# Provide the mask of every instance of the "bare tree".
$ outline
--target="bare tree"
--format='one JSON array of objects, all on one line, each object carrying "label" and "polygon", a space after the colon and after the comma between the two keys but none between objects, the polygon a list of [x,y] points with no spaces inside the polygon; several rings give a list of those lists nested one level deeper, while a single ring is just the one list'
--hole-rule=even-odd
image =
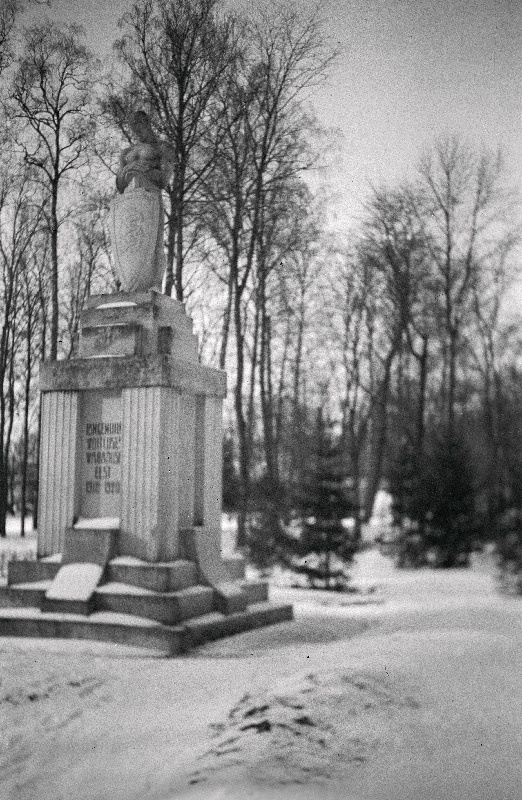
[{"label": "bare tree", "polygon": [[32,204],[30,177],[29,171],[14,160],[4,162],[0,175],[0,278],[1,282],[0,307],[2,322],[0,337],[0,535],[4,537],[8,497],[10,453],[15,415],[19,401],[18,390],[20,383],[20,359],[25,337],[23,312],[24,290],[24,277],[31,246],[40,225],[40,206]]},{"label": "bare tree", "polygon": [[446,427],[450,438],[454,432],[457,403],[458,360],[465,347],[465,327],[468,323],[473,304],[474,290],[478,285],[489,254],[492,239],[498,239],[497,229],[506,210],[506,200],[502,179],[502,162],[499,154],[493,154],[485,151],[478,155],[454,136],[438,141],[432,150],[424,155],[420,164],[416,208],[433,265],[435,280],[433,288],[439,297],[441,318],[444,334],[442,346]]},{"label": "bare tree", "polygon": [[68,178],[85,163],[87,147],[94,123],[89,113],[89,105],[91,101],[93,60],[91,54],[80,41],[81,29],[76,26],[58,26],[46,20],[44,24],[25,30],[23,51],[19,59],[11,90],[14,113],[27,124],[28,133],[23,142],[26,163],[34,167],[47,197],[46,212],[50,236],[51,287],[50,358],[56,360],[58,352],[59,320],[59,229],[67,214],[60,207],[61,193]]},{"label": "bare tree", "polygon": [[[228,341],[229,324],[234,333],[235,371],[234,405],[239,442],[241,509],[239,520],[239,539],[243,542],[249,496],[254,379],[261,356],[265,399],[271,391],[268,384],[267,314],[263,310],[268,275],[274,263],[269,241],[273,227],[270,217],[270,205],[295,181],[298,174],[316,162],[317,154],[310,146],[309,134],[314,122],[304,113],[301,101],[306,90],[322,79],[334,54],[323,36],[317,13],[300,15],[293,9],[271,4],[246,24],[243,65],[228,85],[224,100],[224,138],[216,160],[216,166],[205,186],[208,199],[206,223],[223,256],[223,279],[228,291],[225,316],[222,364]],[[247,387],[246,343],[248,330],[252,331],[250,380]],[[264,431],[273,439],[268,423]]]},{"label": "bare tree", "polygon": [[504,307],[508,292],[512,288],[515,275],[514,268],[514,257],[519,251],[519,237],[513,229],[510,234],[506,234],[491,250],[486,267],[483,271],[480,282],[474,286],[474,317],[470,339],[471,358],[480,378],[480,402],[482,410],[486,457],[482,477],[486,497],[488,524],[492,527],[498,514],[502,512],[508,496],[509,472],[507,455],[505,451],[504,408],[506,404],[507,389],[505,385],[506,366],[512,366],[517,357],[516,352],[521,320],[508,322],[504,317]]},{"label": "bare tree", "polygon": [[41,335],[41,321],[40,317],[41,307],[39,274],[44,266],[38,255],[45,252],[45,244],[41,241],[42,237],[37,234],[33,239],[26,257],[22,277],[21,313],[23,318],[21,351],[22,367],[22,374],[21,379],[23,395],[22,406],[22,429],[20,469],[21,477],[20,498],[21,536],[25,536],[25,521],[27,513],[28,487],[28,474],[31,440],[31,412],[38,408],[37,398],[35,394],[35,369],[38,359],[38,346]]},{"label": "bare tree", "polygon": [[19,10],[19,5],[16,0],[3,0],[0,6],[0,74],[8,67],[11,62],[13,56],[12,47],[12,37],[14,29],[17,11]]}]

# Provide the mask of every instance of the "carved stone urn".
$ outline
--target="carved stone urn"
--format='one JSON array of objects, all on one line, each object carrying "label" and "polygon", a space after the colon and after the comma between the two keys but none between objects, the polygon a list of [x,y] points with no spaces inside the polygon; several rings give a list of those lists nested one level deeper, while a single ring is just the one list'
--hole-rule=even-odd
[{"label": "carved stone urn", "polygon": [[116,178],[117,193],[111,204],[111,223],[115,270],[123,292],[147,291],[153,288],[160,289],[164,271],[163,234],[164,216],[161,192],[167,185],[173,168],[174,156],[172,148],[159,140],[153,131],[147,114],[140,109],[132,115],[129,123],[137,142],[122,152]]},{"label": "carved stone urn", "polygon": [[161,289],[161,285],[165,266],[163,248],[163,208],[160,191],[155,188],[150,189],[137,185],[138,181],[133,181],[123,193],[115,196],[111,205],[111,221],[114,261],[115,270],[123,291],[128,292],[147,291],[152,288]]}]

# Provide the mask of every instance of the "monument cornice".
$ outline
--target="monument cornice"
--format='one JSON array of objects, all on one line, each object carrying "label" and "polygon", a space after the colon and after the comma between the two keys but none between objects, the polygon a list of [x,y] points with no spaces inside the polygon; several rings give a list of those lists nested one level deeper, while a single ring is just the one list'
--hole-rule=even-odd
[{"label": "monument cornice", "polygon": [[196,364],[166,355],[155,355],[147,357],[116,357],[82,358],[52,362],[47,361],[40,364],[39,384],[41,392],[62,391],[84,391],[96,389],[108,389],[115,390],[133,387],[168,387],[197,394],[222,398],[226,397],[226,372]]}]

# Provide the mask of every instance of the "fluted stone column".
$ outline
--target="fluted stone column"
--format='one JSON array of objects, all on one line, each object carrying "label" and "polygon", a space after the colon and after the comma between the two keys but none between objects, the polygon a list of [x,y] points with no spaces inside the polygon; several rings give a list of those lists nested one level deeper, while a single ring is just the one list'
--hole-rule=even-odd
[{"label": "fluted stone column", "polygon": [[77,451],[79,439],[79,393],[74,391],[58,391],[42,393],[41,416],[40,464],[38,504],[38,556],[42,557],[62,552],[66,528],[72,525],[77,510],[78,492],[78,466]]},{"label": "fluted stone column", "polygon": [[210,531],[221,531],[222,477],[222,447],[223,440],[222,401],[220,397],[198,395],[196,399],[196,445],[195,452],[196,456],[195,471],[196,478],[194,514],[195,524],[203,526]]},{"label": "fluted stone column", "polygon": [[196,399],[194,395],[184,391],[180,396],[179,452],[180,452],[179,471],[179,529],[189,528],[194,525],[195,464],[195,441],[196,419]]},{"label": "fluted stone column", "polygon": [[173,560],[178,554],[179,474],[180,447],[179,440],[180,393],[173,388],[153,386],[123,389],[122,394],[122,490],[121,507],[120,552],[151,561]]}]

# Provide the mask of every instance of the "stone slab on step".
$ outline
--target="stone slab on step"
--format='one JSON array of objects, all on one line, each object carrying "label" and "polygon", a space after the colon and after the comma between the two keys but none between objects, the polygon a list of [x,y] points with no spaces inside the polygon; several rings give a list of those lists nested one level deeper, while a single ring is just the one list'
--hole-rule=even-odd
[{"label": "stone slab on step", "polygon": [[84,562],[85,563],[70,563],[62,565],[46,592],[42,604],[42,610],[49,611],[79,614],[87,614],[92,610],[91,599],[103,575],[104,568],[101,564]]}]

